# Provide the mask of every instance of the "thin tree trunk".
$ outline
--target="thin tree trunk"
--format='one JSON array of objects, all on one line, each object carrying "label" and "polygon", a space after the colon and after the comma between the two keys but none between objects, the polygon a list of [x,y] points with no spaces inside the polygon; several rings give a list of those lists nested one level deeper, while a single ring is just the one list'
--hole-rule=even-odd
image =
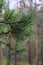
[{"label": "thin tree trunk", "polygon": [[[0,65],[2,65],[2,51],[1,42],[0,45]],[[1,36],[0,34],[0,38],[1,40]]]},{"label": "thin tree trunk", "polygon": [[[12,41],[12,35],[10,31],[8,34],[7,45],[8,46],[7,49],[7,54],[8,52],[7,57],[7,65],[10,65],[10,53],[11,47],[10,49]],[[8,29],[11,30],[9,26],[8,25]]]},{"label": "thin tree trunk", "polygon": [[[35,30],[35,44],[36,56],[36,65],[38,65],[38,41],[37,30],[37,19],[35,19],[35,28],[34,26]],[[36,0],[35,1],[35,15],[37,11],[37,7]]]},{"label": "thin tree trunk", "polygon": [[[29,40],[28,45],[28,61],[30,65],[32,65],[32,61],[31,50],[31,40]],[[30,12],[32,9],[32,0],[29,0],[30,6]]]},{"label": "thin tree trunk", "polygon": [[36,61],[36,65],[38,65],[38,41],[37,30],[37,24],[35,22],[35,28],[34,26],[35,30],[35,37],[34,41],[35,45],[35,55]]},{"label": "thin tree trunk", "polygon": [[[8,37],[8,45],[7,52],[8,50],[7,54],[8,52],[7,59],[7,65],[10,65],[10,52],[11,48],[10,50],[11,40],[11,32],[9,32]],[[8,8],[8,12],[9,10],[9,2],[11,1],[8,0],[7,6]],[[10,31],[10,28],[9,29]]]},{"label": "thin tree trunk", "polygon": [[37,31],[37,24],[35,22],[35,46],[36,58],[36,65],[38,65],[38,42]]},{"label": "thin tree trunk", "polygon": [[8,50],[7,54],[8,52],[7,58],[8,56],[7,61],[7,65],[10,65],[10,51],[11,49],[10,48],[12,39],[11,38],[11,32],[9,32],[8,37],[8,45],[7,52]]},{"label": "thin tree trunk", "polygon": [[41,65],[43,65],[43,46],[42,44],[41,51]]},{"label": "thin tree trunk", "polygon": [[0,46],[0,65],[2,65],[2,48]]},{"label": "thin tree trunk", "polygon": [[33,0],[29,0],[30,6],[30,12],[32,10],[32,6]]},{"label": "thin tree trunk", "polygon": [[[2,65],[2,47],[0,45],[0,65]],[[0,23],[3,19],[1,11],[2,11],[0,8]],[[1,40],[1,36],[0,34],[0,38]],[[1,44],[1,43],[0,42],[0,44]]]},{"label": "thin tree trunk", "polygon": [[27,45],[28,49],[28,64],[32,65],[32,61],[31,52],[31,41],[29,39],[27,43],[28,43],[28,47]]},{"label": "thin tree trunk", "polygon": [[7,65],[10,65],[10,48],[8,46],[7,52],[8,50],[7,54],[8,52],[7,57]]},{"label": "thin tree trunk", "polygon": [[15,52],[15,64],[13,65],[17,65],[17,47],[18,43],[17,45],[18,41],[18,38],[16,41]]},{"label": "thin tree trunk", "polygon": [[15,51],[15,64],[13,65],[17,65],[17,55]]},{"label": "thin tree trunk", "polygon": [[42,10],[41,15],[41,43],[42,41],[41,45],[42,43],[41,50],[41,65],[43,65],[43,6],[42,4],[42,8],[41,12]]},{"label": "thin tree trunk", "polygon": [[29,64],[32,65],[32,61],[31,54],[31,41],[27,44],[29,44]]}]

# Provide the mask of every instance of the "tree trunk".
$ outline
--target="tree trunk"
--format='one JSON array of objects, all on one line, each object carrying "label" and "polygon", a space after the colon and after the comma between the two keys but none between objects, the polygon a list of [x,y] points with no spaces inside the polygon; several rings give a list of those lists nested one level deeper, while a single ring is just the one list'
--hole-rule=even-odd
[{"label": "tree trunk", "polygon": [[[0,65],[2,65],[2,48],[0,45]],[[2,11],[0,8],[0,23],[3,19],[1,11]],[[1,36],[0,34],[0,38],[1,40]],[[1,4],[2,4],[2,3],[1,2]],[[0,44],[1,45],[1,42]]]},{"label": "tree trunk", "polygon": [[35,45],[35,51],[36,61],[36,65],[38,65],[38,41],[37,30],[37,24],[35,22],[35,43],[34,41]]},{"label": "tree trunk", "polygon": [[15,51],[15,64],[13,65],[17,65],[17,55]]},{"label": "tree trunk", "polygon": [[[2,51],[1,42],[0,45],[0,65],[2,65]],[[1,39],[1,34],[0,36],[0,41]]]},{"label": "tree trunk", "polygon": [[30,40],[26,43],[28,43],[28,63],[31,65],[32,65],[32,61],[31,52],[31,41]]},{"label": "tree trunk", "polygon": [[[28,61],[30,65],[32,65],[32,60],[31,49],[31,40],[29,40],[28,45]],[[30,12],[32,9],[32,2],[33,4],[32,0],[29,0],[30,6]]]},{"label": "tree trunk", "polygon": [[10,48],[7,49],[8,53],[7,51],[8,54],[7,55],[7,65],[10,65]]},{"label": "tree trunk", "polygon": [[8,52],[7,57],[7,65],[10,65],[10,52],[11,48],[10,50],[12,39],[11,31],[10,33],[9,31],[8,38],[8,42],[7,46],[8,44],[7,51],[8,51],[7,54]]},{"label": "tree trunk", "polygon": [[18,44],[18,39],[16,40],[15,51],[15,64],[13,65],[17,65],[17,44],[18,46],[17,42]]},{"label": "tree trunk", "polygon": [[38,65],[38,41],[37,30],[37,24],[35,22],[35,28],[34,26],[35,30],[35,38],[34,42],[35,40],[34,44],[35,42],[35,46],[36,56],[36,65]]},{"label": "tree trunk", "polygon": [[[35,45],[36,57],[36,65],[38,65],[38,39],[37,32],[38,34],[37,29],[38,29],[37,26],[37,19],[35,17],[35,28],[34,26],[35,30]],[[35,14],[37,17],[37,7],[36,0],[35,1]]]},{"label": "tree trunk", "polygon": [[31,54],[31,41],[29,44],[29,64],[32,65],[32,61]]},{"label": "tree trunk", "polygon": [[2,65],[2,48],[0,46],[0,65]]},{"label": "tree trunk", "polygon": [[41,65],[43,65],[43,45],[41,48]]},{"label": "tree trunk", "polygon": [[41,50],[41,65],[43,65],[43,6],[42,4],[41,16],[41,45],[42,43]]}]

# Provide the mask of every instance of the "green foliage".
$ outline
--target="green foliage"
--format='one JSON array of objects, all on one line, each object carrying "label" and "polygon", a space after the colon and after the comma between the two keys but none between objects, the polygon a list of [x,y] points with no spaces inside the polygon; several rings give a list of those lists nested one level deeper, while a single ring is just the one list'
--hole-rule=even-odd
[{"label": "green foliage", "polygon": [[0,0],[0,12],[2,11],[3,3],[4,5],[4,0]]},{"label": "green foliage", "polygon": [[5,22],[6,22],[10,23],[8,22],[13,23],[19,21],[21,17],[19,13],[18,13],[14,10],[6,10],[8,11],[5,10],[4,18]]},{"label": "green foliage", "polygon": [[[20,21],[16,23],[18,24],[13,25],[15,24],[10,25],[12,34],[14,35],[12,36],[17,36],[15,37],[21,39],[19,38],[23,39],[25,36],[29,36],[32,32],[32,27],[31,26],[34,19],[33,15],[34,17],[34,13],[32,12],[27,15],[23,14],[20,16],[22,16],[20,20],[18,20]],[[30,25],[31,29],[30,31],[29,27]],[[28,28],[28,29],[27,30],[27,28]]]},{"label": "green foliage", "polygon": [[[28,13],[24,14],[25,13],[21,14],[14,10],[10,10],[10,8],[8,11],[7,5],[4,10],[5,12],[3,16],[4,22],[8,23],[6,22],[10,23],[14,23],[15,24],[10,24],[6,25],[7,24],[3,25],[5,24],[0,25],[0,32],[5,32],[5,34],[8,30],[8,25],[10,26],[11,32],[13,37],[17,37],[15,38],[19,40],[17,41],[22,40],[23,40],[28,37],[28,38],[32,37],[33,33],[32,27],[31,27],[34,20],[35,15],[34,12],[35,11],[32,11]],[[4,0],[0,0],[1,5],[0,3],[0,9],[1,9],[4,3]],[[22,51],[23,51],[24,48],[20,47],[19,50]]]},{"label": "green foliage", "polygon": [[19,52],[19,54],[22,53],[20,54],[24,53],[26,49],[23,45],[24,44],[18,44],[17,49]]},{"label": "green foliage", "polygon": [[[4,22],[6,22],[10,23],[8,22],[12,23],[13,22],[14,23],[15,21],[15,24],[9,24],[10,28],[11,28],[11,32],[14,37],[17,37],[15,38],[19,40],[17,41],[21,40],[25,40],[25,38],[27,38],[28,36],[28,38],[32,37],[33,33],[32,27],[33,25],[34,15],[33,11],[28,14],[20,14],[14,11],[9,11],[11,10],[7,11],[6,10],[4,17]],[[7,32],[8,30],[8,25],[4,24],[6,25],[0,25],[0,32]],[[20,46],[20,49],[18,46],[17,50],[18,49],[20,53],[23,52],[24,52],[25,48]]]},{"label": "green foliage", "polygon": [[6,43],[2,41],[0,41],[0,46],[4,45],[3,48],[6,44]]},{"label": "green foliage", "polygon": [[8,26],[3,24],[4,25],[0,24],[0,33],[5,32],[9,31],[8,30]]}]

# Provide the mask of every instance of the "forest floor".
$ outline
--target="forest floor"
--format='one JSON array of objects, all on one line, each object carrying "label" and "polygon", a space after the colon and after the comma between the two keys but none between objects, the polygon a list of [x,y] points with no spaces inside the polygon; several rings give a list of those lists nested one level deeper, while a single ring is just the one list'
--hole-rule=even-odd
[{"label": "forest floor", "polygon": [[[23,62],[18,62],[17,65],[28,65],[28,62],[22,61]],[[4,58],[3,57],[2,64],[3,65],[7,65],[7,60]],[[14,65],[14,63],[12,62],[10,62],[10,65]]]},{"label": "forest floor", "polygon": [[[23,61],[22,62],[18,62],[17,65],[31,65],[27,63],[29,62]],[[4,58],[3,57],[2,64],[3,65],[7,65],[7,60]],[[32,65],[36,65],[35,60],[32,64]],[[14,65],[15,64],[11,62],[10,65]],[[41,62],[39,62],[39,65],[41,65]]]}]

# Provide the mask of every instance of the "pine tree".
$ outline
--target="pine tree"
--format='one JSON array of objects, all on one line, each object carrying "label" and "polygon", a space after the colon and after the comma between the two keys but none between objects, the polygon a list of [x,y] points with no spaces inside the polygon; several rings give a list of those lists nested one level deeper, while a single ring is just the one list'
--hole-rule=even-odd
[{"label": "pine tree", "polygon": [[[34,11],[25,14],[23,13],[23,14],[21,14],[17,12],[16,14],[16,11],[8,9],[5,7],[4,11],[5,11],[4,15],[3,15],[3,20],[0,21],[0,24],[4,25],[3,24],[10,27],[10,30],[8,29],[5,33],[4,31],[0,31],[1,33],[0,33],[2,35],[3,34],[3,35],[6,34],[7,35],[7,34],[10,34],[10,32],[14,38],[16,38],[19,41],[19,40],[25,40],[27,38],[31,36],[33,36],[31,34],[32,33],[32,28],[30,29],[31,25],[33,24],[33,21],[34,21]],[[17,63],[16,59],[17,59],[17,53],[16,52],[17,51],[17,45],[18,45],[18,43],[16,43],[16,46],[15,46],[15,52],[16,54],[15,54],[15,65],[18,65],[16,64]],[[11,43],[10,37],[9,37],[9,40],[8,39],[9,43]],[[10,59],[8,58],[9,59],[9,64],[8,65],[10,64]],[[0,28],[3,29],[4,28],[5,31],[5,29],[3,25],[3,28]],[[11,50],[9,46],[9,51]],[[11,55],[9,54],[9,55]],[[17,41],[16,41],[17,42]],[[10,52],[9,52],[10,53]]]}]

